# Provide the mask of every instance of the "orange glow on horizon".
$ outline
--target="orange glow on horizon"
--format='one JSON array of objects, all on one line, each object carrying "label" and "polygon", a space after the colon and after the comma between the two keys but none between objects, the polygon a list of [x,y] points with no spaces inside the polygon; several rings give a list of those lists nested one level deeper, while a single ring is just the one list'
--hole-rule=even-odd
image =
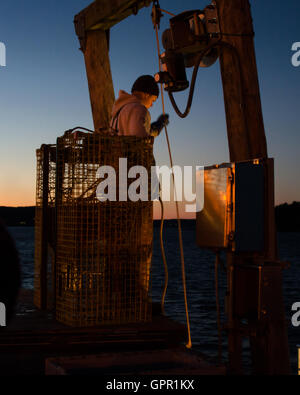
[{"label": "orange glow on horizon", "polygon": [[10,194],[6,193],[1,193],[0,196],[0,206],[11,207],[24,207],[35,206],[35,203],[36,204],[34,195],[32,192],[28,193],[22,193],[21,194],[19,190],[16,190],[16,194],[15,192],[12,197],[10,192]]},{"label": "orange glow on horizon", "polygon": [[35,199],[34,201],[32,198],[33,197],[27,197],[25,198],[21,196],[19,198],[7,199],[1,199],[0,202],[0,206],[3,207],[31,207],[36,205]]},{"label": "orange glow on horizon", "polygon": [[[164,202],[164,219],[177,219],[177,215],[176,206],[175,202]],[[193,213],[189,213],[185,212],[185,207],[186,203],[184,202],[179,202],[179,210],[180,218],[183,219],[195,219],[197,214]],[[161,218],[161,207],[159,202],[155,201],[154,204],[154,214],[153,218],[156,220],[160,220]]]},{"label": "orange glow on horizon", "polygon": [[17,178],[16,179],[15,174],[12,174],[10,178],[0,180],[1,185],[2,187],[0,191],[0,206],[13,207],[22,207],[35,206],[36,202],[35,197],[36,189],[34,181]]}]

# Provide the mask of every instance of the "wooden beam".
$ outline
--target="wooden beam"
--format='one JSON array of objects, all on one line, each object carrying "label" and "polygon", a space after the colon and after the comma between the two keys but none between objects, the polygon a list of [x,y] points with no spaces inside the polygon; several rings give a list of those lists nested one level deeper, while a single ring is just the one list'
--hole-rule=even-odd
[{"label": "wooden beam", "polygon": [[[257,307],[257,316],[261,317],[264,311],[265,317],[253,319],[251,323],[256,331],[255,336],[251,341],[252,357],[255,371],[261,374],[287,374],[289,370],[289,357],[285,317],[283,303],[276,304],[276,300],[282,298],[282,284],[279,274],[280,268],[276,267],[274,260],[276,256],[276,233],[274,217],[274,183],[273,162],[268,159],[267,146],[262,111],[253,36],[253,27],[249,0],[215,0],[218,9],[220,29],[222,34],[222,41],[226,43],[221,52],[220,62],[224,94],[229,148],[231,163],[259,158],[264,158],[266,162],[265,179],[265,250],[262,256],[250,255],[245,257],[241,254],[229,253],[227,261],[229,266],[235,273],[228,291],[231,296],[231,302],[240,297],[240,303],[247,309],[247,295],[243,299],[240,295],[234,294],[235,286],[240,283],[246,260],[251,260],[253,264],[261,264],[263,268],[266,262],[278,277],[276,282],[270,281],[268,287],[268,294],[275,308],[271,308],[272,304],[265,309]],[[239,373],[241,369],[241,351],[239,335],[241,328],[240,318],[232,305],[228,307],[232,314],[228,335],[229,353],[229,363],[231,371]],[[264,324],[268,326],[268,331],[259,331]],[[239,264],[240,272],[235,271]],[[263,361],[262,365],[258,361]]]},{"label": "wooden beam", "polygon": [[110,65],[107,37],[107,33],[101,30],[91,31],[86,33],[86,42],[84,54],[91,104],[95,131],[99,131],[99,129],[107,129],[110,123],[112,107],[115,100],[113,84]]},{"label": "wooden beam", "polygon": [[267,157],[267,148],[261,104],[258,78],[253,36],[253,28],[249,0],[231,0],[230,2],[223,0],[217,0],[221,32],[224,33],[222,41],[227,43],[228,47],[223,48],[220,58],[221,71],[223,84],[230,157],[231,162]]},{"label": "wooden beam", "polygon": [[103,129],[107,129],[110,121],[112,108],[115,98],[109,58],[109,47],[108,40],[110,27],[124,19],[130,15],[137,13],[139,9],[150,5],[151,0],[96,0],[81,12],[75,16],[74,20],[76,33],[78,37],[84,54],[90,97],[95,130]]},{"label": "wooden beam", "polygon": [[85,30],[95,30],[99,29],[104,30],[110,29],[114,25],[131,15],[137,13],[140,9],[144,7],[148,7],[152,2],[151,0],[96,0],[91,4],[75,16],[75,20],[77,19],[84,18],[85,22]]}]

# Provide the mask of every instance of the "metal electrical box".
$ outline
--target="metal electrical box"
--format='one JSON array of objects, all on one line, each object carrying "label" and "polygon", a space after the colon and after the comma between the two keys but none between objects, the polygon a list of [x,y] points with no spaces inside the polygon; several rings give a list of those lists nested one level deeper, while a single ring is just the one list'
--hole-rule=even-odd
[{"label": "metal electrical box", "polygon": [[264,231],[265,165],[264,160],[257,159],[238,163],[228,163],[206,167],[204,167],[204,175],[203,179],[204,187],[204,200],[203,209],[197,213],[197,244],[201,247],[206,248],[229,249],[233,251],[243,251],[247,252],[262,251],[264,248]]}]

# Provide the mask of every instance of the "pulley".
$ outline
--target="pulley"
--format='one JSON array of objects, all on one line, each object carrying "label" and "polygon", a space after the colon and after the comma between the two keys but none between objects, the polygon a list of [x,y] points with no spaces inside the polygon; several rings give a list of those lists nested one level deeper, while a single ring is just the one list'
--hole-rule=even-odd
[{"label": "pulley", "polygon": [[218,33],[219,27],[217,17],[217,9],[212,5],[205,8],[203,11],[197,10],[186,11],[170,19],[170,28],[164,31],[162,37],[162,41],[165,51],[161,56],[163,70],[155,75],[156,81],[164,84],[165,90],[171,93],[186,90],[189,86],[186,74],[186,68],[193,67],[209,67],[215,63],[219,54],[217,49],[212,47],[209,51],[204,54],[199,63],[199,53],[209,46],[215,39],[219,39]]}]

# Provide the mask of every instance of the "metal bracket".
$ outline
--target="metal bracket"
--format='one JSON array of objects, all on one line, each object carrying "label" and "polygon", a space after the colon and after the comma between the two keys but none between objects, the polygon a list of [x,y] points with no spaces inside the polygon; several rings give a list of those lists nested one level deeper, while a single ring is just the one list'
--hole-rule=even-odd
[{"label": "metal bracket", "polygon": [[218,10],[216,6],[212,4],[206,7],[205,6],[204,13],[205,17],[207,34],[209,35],[210,39],[219,39],[220,32],[220,28]]},{"label": "metal bracket", "polygon": [[159,30],[160,26],[160,22],[163,15],[160,9],[160,5],[158,0],[154,0],[153,3],[152,11],[151,15],[152,19],[152,22],[154,26],[154,28],[157,26]]}]

